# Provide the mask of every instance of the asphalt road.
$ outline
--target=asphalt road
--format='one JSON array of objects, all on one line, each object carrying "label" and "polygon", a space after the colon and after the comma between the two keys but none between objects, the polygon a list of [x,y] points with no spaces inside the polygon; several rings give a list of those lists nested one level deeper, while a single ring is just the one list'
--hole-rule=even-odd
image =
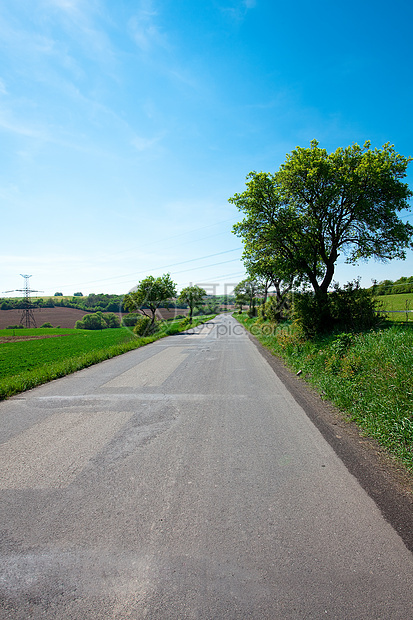
[{"label": "asphalt road", "polygon": [[221,316],[205,327],[162,340],[0,403],[0,517],[0,619],[77,619],[226,620],[329,619],[352,620],[413,618],[413,555],[305,413],[234,318]]}]

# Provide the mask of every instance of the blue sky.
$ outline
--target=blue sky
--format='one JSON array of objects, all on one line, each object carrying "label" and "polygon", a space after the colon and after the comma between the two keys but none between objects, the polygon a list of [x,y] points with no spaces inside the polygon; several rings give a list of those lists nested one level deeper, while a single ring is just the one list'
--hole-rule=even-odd
[{"label": "blue sky", "polygon": [[[245,275],[241,260],[242,244],[230,231],[241,215],[227,199],[245,188],[245,178],[250,170],[276,171],[294,146],[307,146],[314,137],[329,151],[369,139],[376,148],[390,141],[402,155],[412,155],[412,5],[404,0],[389,3],[358,0],[341,3],[325,1],[282,3],[271,0],[33,0],[0,0],[0,188],[2,225],[0,290],[23,288],[22,274],[31,274],[30,286],[45,293],[125,293],[146,276],[169,272],[180,288],[196,282],[211,292],[226,293]],[[360,275],[366,287],[372,280],[413,275],[413,253],[406,260],[347,267],[340,258],[334,279],[342,284]],[[413,167],[407,180],[413,186]]]}]

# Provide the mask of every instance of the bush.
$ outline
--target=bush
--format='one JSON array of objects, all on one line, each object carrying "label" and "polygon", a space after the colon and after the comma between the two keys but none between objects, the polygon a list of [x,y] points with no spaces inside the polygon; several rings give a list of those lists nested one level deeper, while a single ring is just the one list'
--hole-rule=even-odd
[{"label": "bush", "polygon": [[116,314],[112,313],[108,313],[103,315],[103,319],[106,323],[108,328],[119,328],[120,326],[120,322],[119,318]]},{"label": "bush", "polygon": [[332,293],[328,294],[303,293],[295,295],[294,304],[294,317],[306,337],[313,337],[320,334],[341,331],[359,332],[377,327],[382,319],[376,309],[377,301],[371,291],[360,288],[358,281],[349,283],[342,288],[337,285]]},{"label": "bush", "polygon": [[181,330],[186,329],[186,328],[191,326],[191,321],[189,317],[184,317],[184,319],[180,324],[180,328]]},{"label": "bush", "polygon": [[46,322],[44,323],[39,327],[44,328],[53,328],[53,326],[50,322]]},{"label": "bush", "polygon": [[294,305],[293,316],[297,324],[301,329],[303,333],[306,337],[313,337],[318,334],[331,332],[333,328],[333,320],[329,310],[328,299],[328,295],[320,294],[316,294],[312,292],[307,292],[294,295]]},{"label": "bush", "polygon": [[156,322],[152,323],[151,319],[146,316],[140,316],[137,321],[133,331],[137,336],[149,336],[155,334],[158,329]]},{"label": "bush", "polygon": [[276,324],[285,317],[283,315],[283,310],[287,309],[287,303],[285,299],[279,302],[275,296],[270,296],[264,304],[259,308],[258,313],[259,317],[266,319],[275,324]]},{"label": "bush", "polygon": [[7,329],[24,329],[24,325],[20,324],[16,325],[10,325],[5,328]]},{"label": "bush", "polygon": [[101,313],[94,313],[83,316],[82,320],[76,321],[75,325],[75,329],[79,329],[96,330],[106,329],[108,326],[106,322],[103,318]]},{"label": "bush", "polygon": [[138,320],[142,315],[134,313],[130,313],[125,316],[123,316],[122,321],[122,325],[127,327],[131,327],[135,326]]}]

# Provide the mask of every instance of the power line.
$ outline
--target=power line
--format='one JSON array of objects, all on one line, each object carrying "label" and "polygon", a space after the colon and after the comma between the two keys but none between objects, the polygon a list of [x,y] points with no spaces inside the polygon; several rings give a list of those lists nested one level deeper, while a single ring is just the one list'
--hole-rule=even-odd
[{"label": "power line", "polygon": [[[139,244],[139,248],[145,248],[149,246],[157,247],[158,245],[170,240],[175,239],[202,230],[216,226],[226,223],[235,221],[233,217],[225,220],[204,226],[196,228],[180,233],[159,239],[157,239],[156,245],[152,242],[145,244]],[[125,253],[137,248],[133,248],[114,253],[111,253],[110,256],[114,256]],[[213,237],[218,236],[226,233],[218,233],[215,235],[210,235],[199,240],[207,239]]]},{"label": "power line", "polygon": [[[71,286],[81,286],[87,284],[93,284],[101,282],[107,282],[115,280],[119,281],[120,278],[124,278],[135,277],[141,274],[162,269],[169,269],[173,267],[197,261],[232,252],[241,250],[242,247],[237,248],[220,252],[192,259],[190,259],[169,265],[160,266],[155,268],[150,268],[137,272],[130,273],[103,279],[83,282],[81,283],[60,285],[61,287],[64,286],[68,287]],[[204,268],[201,265],[199,268],[200,269]],[[222,263],[217,263],[214,265],[221,264]]]}]

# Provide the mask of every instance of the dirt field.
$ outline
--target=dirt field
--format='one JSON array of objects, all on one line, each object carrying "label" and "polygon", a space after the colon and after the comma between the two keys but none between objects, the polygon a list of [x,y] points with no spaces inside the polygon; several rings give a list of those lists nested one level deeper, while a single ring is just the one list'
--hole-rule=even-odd
[{"label": "dirt field", "polygon": [[[55,327],[59,326],[62,328],[74,328],[76,321],[81,319],[86,314],[83,310],[61,307],[57,307],[53,308],[42,308],[33,310],[33,314],[38,328],[44,323],[49,322]],[[23,311],[21,310],[0,310],[0,329],[5,329],[9,325],[15,325],[20,323]]]}]

